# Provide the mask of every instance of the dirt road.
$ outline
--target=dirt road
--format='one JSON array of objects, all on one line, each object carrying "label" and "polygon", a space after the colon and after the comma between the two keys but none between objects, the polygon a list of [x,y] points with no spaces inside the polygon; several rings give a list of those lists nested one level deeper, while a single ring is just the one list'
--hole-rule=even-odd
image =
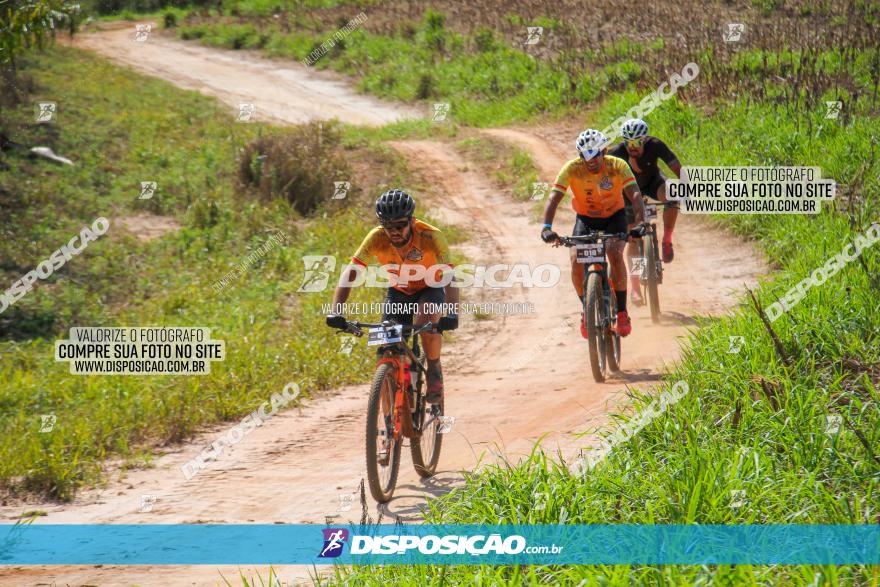
[{"label": "dirt road", "polygon": [[287,124],[334,118],[353,124],[380,125],[404,119],[421,117],[419,110],[402,104],[391,105],[355,91],[338,76],[295,62],[254,58],[253,52],[234,51],[205,47],[193,42],[179,42],[157,30],[156,23],[147,23],[153,28],[143,41],[136,41],[135,23],[122,21],[103,25],[101,33],[76,35],[73,46],[93,51],[142,73],[167,80],[180,87],[212,96],[229,106],[236,115],[241,111],[240,104],[251,104],[255,107],[250,119]]},{"label": "dirt road", "polygon": [[[574,440],[572,433],[593,430],[602,423],[609,408],[623,398],[624,387],[655,384],[664,366],[679,355],[678,344],[696,315],[720,314],[731,306],[736,289],[754,282],[764,265],[752,248],[690,217],[683,217],[677,232],[676,261],[668,266],[661,292],[664,315],[661,325],[652,324],[644,307],[633,310],[634,333],[623,342],[623,373],[603,384],[593,383],[586,360],[586,346],[577,329],[578,303],[570,283],[566,250],[549,247],[539,240],[540,226],[532,221],[530,206],[507,199],[447,143],[436,141],[406,141],[391,143],[434,190],[420,205],[446,220],[466,227],[473,237],[463,248],[473,262],[555,264],[563,270],[558,287],[466,291],[465,300],[531,303],[535,312],[476,322],[467,317],[446,352],[447,413],[456,417],[454,428],[445,438],[438,476],[420,481],[405,454],[395,499],[383,509],[383,515],[415,520],[425,499],[463,481],[461,473],[502,453],[510,458],[527,453],[542,435],[546,448],[572,454],[586,442]],[[341,522],[360,519],[360,504],[345,508],[365,474],[362,439],[367,386],[353,386],[313,399],[305,407],[281,413],[249,435],[195,477],[186,481],[179,468],[233,423],[218,426],[157,460],[154,468],[129,472],[125,479],[112,481],[106,489],[83,493],[73,504],[0,507],[0,515],[8,521],[25,509],[42,509],[48,514],[37,523],[323,523],[329,516]],[[211,93],[226,101],[237,99],[241,71],[266,72],[276,65],[250,56],[218,57],[213,51],[164,40],[147,50],[121,42],[116,30],[84,38],[79,45],[96,48],[117,60],[176,83],[198,76]],[[220,571],[234,583],[238,568],[170,567],[79,567],[0,568],[1,584],[182,585],[222,584]],[[486,132],[530,149],[543,177],[551,180],[568,154],[561,146],[577,135],[573,128],[557,143],[543,138],[548,129],[494,129]],[[279,107],[277,120],[299,121],[298,105],[309,99],[300,85],[275,86]],[[306,568],[281,567],[282,580],[306,576]],[[571,212],[561,212],[557,225],[564,231],[574,221]],[[371,108],[390,119],[398,113],[396,105]],[[173,72],[163,65],[174,61]]]}]

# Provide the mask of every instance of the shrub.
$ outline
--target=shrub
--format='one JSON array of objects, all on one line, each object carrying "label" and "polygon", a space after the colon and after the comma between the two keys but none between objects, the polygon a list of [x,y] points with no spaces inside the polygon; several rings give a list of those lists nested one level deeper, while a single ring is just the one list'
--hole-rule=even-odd
[{"label": "shrub", "polygon": [[334,181],[350,181],[351,169],[339,151],[340,133],[334,124],[313,122],[283,133],[259,137],[245,147],[239,164],[239,178],[243,185],[256,189],[264,199],[285,198],[299,214],[307,215],[313,212],[321,203],[330,201],[334,192]]},{"label": "shrub", "polygon": [[481,52],[490,52],[494,50],[496,45],[494,32],[491,28],[481,27],[474,36],[474,40],[477,50]]},{"label": "shrub", "polygon": [[432,76],[428,73],[423,73],[420,77],[416,93],[416,99],[428,99],[434,94],[434,81]]}]

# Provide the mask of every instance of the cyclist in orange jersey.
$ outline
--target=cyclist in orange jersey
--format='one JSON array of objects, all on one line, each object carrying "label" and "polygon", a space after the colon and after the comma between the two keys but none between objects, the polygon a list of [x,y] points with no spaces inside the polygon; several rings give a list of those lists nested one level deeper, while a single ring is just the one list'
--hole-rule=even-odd
[{"label": "cyclist in orange jersey", "polygon": [[[413,217],[416,201],[406,192],[399,189],[385,191],[376,201],[376,212],[380,225],[369,232],[352,258],[352,263],[365,268],[374,259],[380,266],[397,267],[390,272],[392,276],[406,276],[410,267],[419,266],[432,272],[434,283],[440,282],[444,272],[453,270],[448,260],[448,247],[440,230]],[[408,325],[420,325],[430,322],[440,322],[444,330],[455,330],[458,324],[458,316],[452,312],[441,319],[438,313],[429,311],[432,304],[435,308],[443,303],[456,304],[459,300],[459,289],[451,284],[444,287],[433,287],[422,278],[394,280],[386,295],[382,319]],[[443,379],[440,361],[442,337],[439,333],[422,332],[420,336],[427,358],[427,402],[438,403],[443,399]],[[334,292],[333,307],[338,308],[347,301],[351,288],[340,284]],[[357,270],[350,265],[346,283],[353,283]],[[339,320],[337,315],[327,316],[328,325]],[[399,310],[407,307],[418,309],[415,314]]]},{"label": "cyclist in orange jersey", "polygon": [[[544,222],[541,237],[547,243],[554,243],[559,236],[551,228],[558,205],[570,188],[573,193],[572,206],[577,214],[573,235],[580,236],[594,230],[617,233],[627,232],[627,224],[624,197],[632,203],[637,224],[644,223],[645,207],[634,176],[627,163],[621,159],[607,155],[607,138],[598,130],[588,129],[578,137],[576,144],[579,157],[568,161],[559,172],[544,212]],[[631,322],[626,309],[627,291],[626,267],[623,256],[625,240],[612,239],[605,248],[611,271],[611,281],[614,286],[618,310],[616,330],[621,337],[627,336],[632,330]],[[571,250],[572,281],[579,299],[583,304],[583,276],[584,266],[576,262],[576,249]],[[584,320],[580,320],[580,328],[583,338],[588,337]]]}]

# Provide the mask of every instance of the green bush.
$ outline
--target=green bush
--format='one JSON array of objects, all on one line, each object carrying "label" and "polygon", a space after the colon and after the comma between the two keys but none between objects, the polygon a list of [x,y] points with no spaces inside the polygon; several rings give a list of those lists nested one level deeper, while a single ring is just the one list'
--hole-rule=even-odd
[{"label": "green bush", "polygon": [[474,37],[474,41],[476,49],[481,52],[490,52],[494,50],[496,46],[495,34],[493,30],[482,26],[476,33]]},{"label": "green bush", "polygon": [[315,122],[289,131],[260,137],[244,147],[239,166],[239,178],[243,185],[253,188],[265,199],[281,198],[287,200],[298,213],[305,215],[311,214],[322,202],[330,201],[334,192],[334,181],[344,181],[351,178],[351,170],[346,160],[339,151],[340,135],[338,129],[332,124]]}]

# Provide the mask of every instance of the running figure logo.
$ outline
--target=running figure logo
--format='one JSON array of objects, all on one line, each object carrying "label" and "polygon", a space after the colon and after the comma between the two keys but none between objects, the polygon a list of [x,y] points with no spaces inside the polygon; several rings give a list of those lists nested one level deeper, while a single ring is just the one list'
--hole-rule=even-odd
[{"label": "running figure logo", "polygon": [[646,257],[632,257],[632,268],[629,275],[636,275],[641,276],[646,268]]},{"label": "running figure logo", "polygon": [[36,110],[35,121],[39,123],[44,122],[50,122],[54,121],[57,110],[57,104],[54,102],[38,102],[36,105]]},{"label": "running figure logo", "polygon": [[448,114],[450,110],[450,103],[434,103],[434,112],[432,116],[433,122],[441,122],[445,121]]},{"label": "running figure logo", "polygon": [[333,528],[328,529],[322,529],[324,538],[322,550],[318,558],[336,558],[342,554],[344,545],[347,541],[349,537],[349,532],[347,529]]},{"label": "running figure logo", "polygon": [[526,45],[532,45],[536,44],[540,41],[543,34],[543,27],[537,26],[533,27],[527,27],[527,39],[525,42]]},{"label": "running figure logo", "polygon": [[157,182],[151,181],[140,181],[141,188],[141,192],[138,198],[139,200],[151,199],[154,195],[157,188]]},{"label": "running figure logo", "polygon": [[53,414],[46,415],[41,415],[41,424],[39,432],[42,433],[50,432],[52,431],[57,420],[57,416]]},{"label": "running figure logo", "polygon": [[825,119],[837,119],[842,109],[842,101],[826,101],[826,112]]},{"label": "running figure logo", "polygon": [[336,260],[335,256],[323,256],[319,255],[311,256],[307,255],[302,258],[305,268],[302,284],[297,291],[301,293],[304,292],[318,292],[323,291],[327,286],[330,277],[335,268]]},{"label": "running figure logo", "polygon": [[254,103],[240,103],[238,115],[236,121],[239,122],[250,122],[254,121],[256,110]]},{"label": "running figure logo", "polygon": [[136,24],[136,28],[134,40],[136,42],[145,42],[147,41],[151,31],[151,24]]},{"label": "running figure logo", "polygon": [[333,200],[341,199],[345,199],[346,195],[350,188],[350,182],[344,181],[334,182],[334,193],[332,197]]},{"label": "running figure logo", "polygon": [[725,42],[736,42],[740,41],[745,31],[745,25],[741,23],[727,23],[727,31],[724,33],[723,38]]},{"label": "running figure logo", "polygon": [[538,201],[543,200],[546,194],[549,189],[549,184],[545,182],[533,182],[532,185],[532,194],[530,200],[534,201]]}]

